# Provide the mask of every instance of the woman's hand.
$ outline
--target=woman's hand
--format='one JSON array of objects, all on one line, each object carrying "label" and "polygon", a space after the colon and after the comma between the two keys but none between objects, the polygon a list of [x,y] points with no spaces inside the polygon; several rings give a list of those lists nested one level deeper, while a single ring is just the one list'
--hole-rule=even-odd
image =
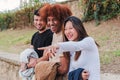
[{"label": "woman's hand", "polygon": [[43,57],[47,59],[48,60],[49,59],[49,55],[48,54],[50,53],[46,48],[43,53]]},{"label": "woman's hand", "polygon": [[42,47],[37,49],[40,50],[44,50],[43,57],[47,56],[50,57],[54,56],[55,54],[52,52],[51,47],[51,46],[47,47]]},{"label": "woman's hand", "polygon": [[44,50],[44,56],[46,56],[46,55],[50,57],[56,56],[55,55],[56,53],[59,48],[57,45],[53,45],[51,46],[38,48],[38,50]]},{"label": "woman's hand", "polygon": [[88,80],[89,76],[89,72],[85,70],[83,70],[82,73],[82,79],[84,80]]}]

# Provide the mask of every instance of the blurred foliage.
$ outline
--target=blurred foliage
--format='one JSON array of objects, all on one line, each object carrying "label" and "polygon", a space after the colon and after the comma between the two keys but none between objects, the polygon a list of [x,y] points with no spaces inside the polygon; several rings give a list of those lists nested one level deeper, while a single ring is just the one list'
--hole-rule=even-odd
[{"label": "blurred foliage", "polygon": [[34,10],[40,8],[42,4],[39,2],[37,2],[33,4],[29,4],[22,6],[19,10],[13,11],[9,11],[0,13],[0,29],[1,31],[6,29],[10,29],[8,28],[13,29],[20,28],[21,29],[27,27],[25,26],[30,27],[33,25],[33,16]]},{"label": "blurred foliage", "polygon": [[[0,31],[11,28],[12,29],[20,28],[21,29],[27,27],[25,26],[30,27],[33,25],[33,14],[34,10],[39,8],[43,5],[42,4],[43,1],[44,2],[48,2],[52,0],[41,0],[42,1],[42,2],[40,2],[40,0],[35,0],[29,0],[29,2],[23,2],[21,5],[19,10],[14,11],[0,12]],[[82,20],[83,22],[91,20],[95,19],[93,20],[95,20],[97,25],[99,24],[101,20],[107,20],[117,16],[120,15],[120,0],[80,0],[80,3],[83,8],[84,12],[84,14]]]},{"label": "blurred foliage", "polygon": [[96,24],[98,25],[99,24],[101,20],[107,20],[117,16],[120,15],[120,0],[80,0],[80,4],[83,6],[84,11],[84,15],[82,20],[83,22],[85,21],[94,20],[92,19],[96,20]]},{"label": "blurred foliage", "polygon": [[25,1],[21,0],[20,1],[20,7],[18,11],[18,9],[16,10],[1,12],[0,13],[0,31],[8,29],[14,29],[18,28],[23,29],[21,28],[29,27],[33,26],[33,16],[34,10],[35,10],[41,7],[42,5],[42,3],[49,3],[47,2],[52,3],[56,1],[54,0],[23,0]]}]

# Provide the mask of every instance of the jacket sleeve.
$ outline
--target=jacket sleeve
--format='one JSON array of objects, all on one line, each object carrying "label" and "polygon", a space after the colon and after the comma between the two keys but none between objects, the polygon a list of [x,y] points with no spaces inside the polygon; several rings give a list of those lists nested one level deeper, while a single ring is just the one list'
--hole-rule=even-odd
[{"label": "jacket sleeve", "polygon": [[92,49],[92,48],[95,44],[94,40],[90,37],[89,37],[87,38],[86,38],[82,40],[77,42],[73,41],[64,42],[58,43],[59,47],[59,50],[57,50],[63,52],[70,51],[78,51],[86,49],[90,50],[88,49]]}]

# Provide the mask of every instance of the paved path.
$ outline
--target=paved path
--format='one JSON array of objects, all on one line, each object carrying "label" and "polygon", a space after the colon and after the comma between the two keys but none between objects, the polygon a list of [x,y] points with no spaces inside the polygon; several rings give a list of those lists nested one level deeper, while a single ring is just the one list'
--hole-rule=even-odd
[{"label": "paved path", "polygon": [[[106,73],[101,73],[101,80],[120,80],[120,74],[116,74]],[[0,51],[0,58],[3,57],[6,59],[13,59],[11,60],[19,62],[19,55],[17,54],[11,54],[6,52]]]}]

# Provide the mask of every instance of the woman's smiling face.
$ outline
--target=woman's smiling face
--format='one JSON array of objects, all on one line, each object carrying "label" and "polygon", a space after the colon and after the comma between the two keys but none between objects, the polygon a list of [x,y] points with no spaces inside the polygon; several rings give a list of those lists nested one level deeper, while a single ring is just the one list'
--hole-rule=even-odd
[{"label": "woman's smiling face", "polygon": [[52,16],[48,16],[47,21],[47,23],[53,33],[59,33],[61,30],[61,26],[62,26],[60,22],[57,18]]},{"label": "woman's smiling face", "polygon": [[65,29],[64,33],[68,40],[71,41],[78,41],[78,34],[74,27],[73,26],[72,22],[68,21],[67,23],[66,21]]}]

